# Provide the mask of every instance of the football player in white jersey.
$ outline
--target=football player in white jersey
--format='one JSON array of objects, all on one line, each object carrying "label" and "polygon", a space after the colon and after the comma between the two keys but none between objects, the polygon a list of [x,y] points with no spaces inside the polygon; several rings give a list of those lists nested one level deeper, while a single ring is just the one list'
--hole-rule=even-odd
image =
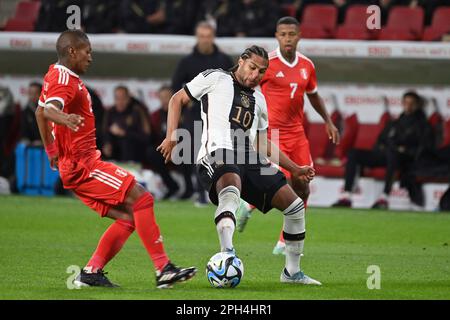
[{"label": "football player in white jersey", "polygon": [[204,71],[172,96],[169,105],[167,128],[167,137],[158,148],[168,162],[172,157],[172,151],[176,145],[175,134],[178,125],[182,107],[188,104],[190,98],[201,102],[203,127],[202,144],[197,161],[197,165],[202,182],[209,193],[210,199],[217,207],[215,214],[215,221],[221,247],[221,251],[236,253],[232,242],[236,222],[235,215],[240,203],[240,198],[255,205],[259,210],[265,213],[274,208],[280,209],[284,216],[283,230],[286,243],[286,258],[285,265],[280,277],[280,282],[313,285],[320,285],[320,282],[305,275],[300,267],[300,259],[303,251],[305,235],[305,216],[304,203],[287,183],[285,175],[268,161],[267,158],[290,172],[294,176],[310,182],[315,173],[313,168],[308,166],[300,167],[283,154],[267,137],[268,120],[266,103],[263,95],[254,89],[260,82],[268,66],[268,53],[262,48],[255,45],[246,49],[241,55],[236,66],[229,72],[219,69]]}]

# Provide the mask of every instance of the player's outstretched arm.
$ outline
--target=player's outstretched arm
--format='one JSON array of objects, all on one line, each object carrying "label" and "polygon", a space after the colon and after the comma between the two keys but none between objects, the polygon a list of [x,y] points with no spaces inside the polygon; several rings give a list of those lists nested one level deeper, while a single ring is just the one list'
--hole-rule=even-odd
[{"label": "player's outstretched arm", "polygon": [[181,89],[173,95],[169,101],[168,110],[167,126],[166,137],[159,147],[158,145],[157,151],[161,152],[167,164],[171,159],[171,153],[176,144],[176,136],[175,134],[180,120],[182,107],[188,104],[190,100],[190,98],[185,90],[186,89]]},{"label": "player's outstretched arm", "polygon": [[44,117],[48,120],[60,125],[64,125],[74,131],[78,131],[80,126],[84,126],[83,122],[84,118],[82,116],[75,114],[68,114],[62,111],[61,110],[63,106],[59,101],[53,100],[46,104],[46,106],[44,109]]},{"label": "player's outstretched arm", "polygon": [[259,153],[264,156],[270,159],[274,163],[280,166],[289,171],[292,175],[308,182],[312,180],[315,174],[315,170],[309,166],[300,166],[295,163],[278,148],[278,146],[268,139],[267,134],[267,130],[262,131],[258,131],[257,142],[257,148]]},{"label": "player's outstretched arm", "polygon": [[327,111],[323,100],[317,92],[316,93],[308,94],[308,98],[311,104],[316,111],[322,117],[325,122],[326,126],[326,130],[329,138],[333,143],[338,144],[339,144],[340,138],[339,132],[338,130],[334,125]]}]

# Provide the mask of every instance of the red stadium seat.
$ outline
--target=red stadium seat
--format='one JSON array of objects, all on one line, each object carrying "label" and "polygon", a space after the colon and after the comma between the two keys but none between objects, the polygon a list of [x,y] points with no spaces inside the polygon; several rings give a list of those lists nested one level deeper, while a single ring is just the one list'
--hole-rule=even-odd
[{"label": "red stadium seat", "polygon": [[379,35],[379,40],[418,40],[422,39],[422,35],[424,19],[424,12],[421,7],[411,8],[403,6],[394,6],[390,11],[387,24],[381,31]]},{"label": "red stadium seat", "polygon": [[281,9],[283,13],[283,15],[295,17],[296,15],[296,10],[297,10],[295,6],[291,4],[285,4],[281,6]]},{"label": "red stadium seat", "polygon": [[449,119],[444,123],[443,130],[443,141],[441,147],[448,146],[450,145],[450,119]]},{"label": "red stadium seat", "polygon": [[366,11],[368,6],[360,5],[351,5],[346,11],[345,20],[343,24],[337,28],[336,37],[338,39],[366,40],[372,39],[372,31],[368,30],[366,24],[368,15]]},{"label": "red stadium seat", "polygon": [[34,25],[31,21],[23,20],[15,18],[10,18],[6,23],[4,27],[4,31],[15,31],[26,32],[30,32],[34,31]]},{"label": "red stadium seat", "polygon": [[34,31],[34,26],[38,17],[41,3],[37,1],[22,1],[17,4],[14,17],[10,18],[6,23],[4,27],[4,31],[16,31],[29,32]]},{"label": "red stadium seat", "polygon": [[34,24],[36,21],[38,17],[41,3],[36,1],[22,1],[17,4],[17,5],[14,18],[22,20],[27,20]]},{"label": "red stadium seat", "polygon": [[342,159],[346,158],[348,152],[353,146],[355,142],[359,127],[359,126],[356,114],[352,114],[351,116],[344,118],[344,124],[343,131],[340,143],[336,148],[335,152],[338,157]]},{"label": "red stadium seat", "polygon": [[300,27],[301,33],[303,38],[333,38],[336,26],[338,12],[336,7],[332,5],[308,5],[305,9],[302,15],[301,23]]},{"label": "red stadium seat", "polygon": [[389,112],[385,112],[381,117],[379,122],[375,124],[359,124],[359,127],[357,135],[355,139],[354,148],[370,150],[373,148],[379,135],[386,125],[390,118]]},{"label": "red stadium seat", "polygon": [[441,40],[442,36],[450,32],[450,7],[438,7],[434,12],[431,25],[426,28],[423,36],[423,40],[430,41]]}]

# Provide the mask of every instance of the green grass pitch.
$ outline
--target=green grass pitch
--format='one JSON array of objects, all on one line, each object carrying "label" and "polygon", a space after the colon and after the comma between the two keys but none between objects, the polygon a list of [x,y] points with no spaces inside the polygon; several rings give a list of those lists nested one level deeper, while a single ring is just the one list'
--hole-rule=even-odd
[{"label": "green grass pitch", "polygon": [[[419,299],[450,299],[450,215],[439,213],[417,213],[359,210],[310,208],[307,212],[307,237],[302,265],[306,273],[322,282],[323,287],[308,287],[280,283],[279,278],[285,257],[272,255],[271,251],[278,236],[282,221],[281,214],[274,210],[266,215],[254,213],[244,233],[235,233],[235,247],[246,268],[242,283],[235,289],[214,289],[208,283],[205,274],[205,265],[210,256],[218,251],[218,241],[213,218],[214,206],[198,209],[188,202],[157,202],[155,207],[158,222],[163,233],[166,249],[174,262],[182,266],[195,265],[200,271],[194,279],[168,290],[156,290],[153,267],[136,234],[132,236],[115,259],[105,268],[111,280],[121,285],[119,289],[91,288],[70,291],[65,284],[69,275],[65,270],[72,265],[83,266],[95,248],[99,238],[112,220],[102,219],[76,199],[4,196],[0,200],[0,299],[247,299]],[[367,286],[368,277],[367,268],[372,265],[379,266],[381,273],[381,288],[369,290]]]}]

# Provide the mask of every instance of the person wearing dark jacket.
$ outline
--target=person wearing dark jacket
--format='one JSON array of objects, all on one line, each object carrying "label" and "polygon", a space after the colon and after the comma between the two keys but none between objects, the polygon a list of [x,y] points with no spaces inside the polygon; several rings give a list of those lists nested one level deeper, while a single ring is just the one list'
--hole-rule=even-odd
[{"label": "person wearing dark jacket", "polygon": [[359,169],[364,166],[371,167],[386,167],[386,171],[384,192],[371,208],[388,209],[388,196],[391,190],[397,171],[400,173],[400,185],[408,190],[409,196],[413,204],[419,207],[423,207],[424,203],[424,198],[421,184],[417,183],[414,178],[413,171],[414,162],[421,153],[425,152],[427,148],[434,148],[434,143],[433,131],[422,108],[422,99],[416,92],[406,92],[402,97],[403,112],[396,120],[389,122],[379,135],[373,150],[352,149],[349,152],[345,170],[345,182],[344,191],[340,200],[332,205],[338,207],[351,207],[351,193],[353,189],[355,179]]},{"label": "person wearing dark jacket", "polygon": [[39,97],[41,93],[42,87],[41,83],[33,82],[29,84],[28,91],[28,99],[27,103],[24,108],[21,115],[20,128],[20,140],[28,145],[41,146],[42,144],[40,135],[35,116],[35,112],[38,105]]},{"label": "person wearing dark jacket", "polygon": [[148,113],[144,112],[138,101],[132,98],[127,87],[123,86],[117,86],[114,91],[115,105],[106,112],[104,119],[103,132],[104,144],[102,150],[103,155],[107,158],[119,161],[127,161],[142,162],[144,157],[141,151],[146,147],[150,136],[150,126],[148,118]]},{"label": "person wearing dark jacket", "polygon": [[[219,50],[214,43],[215,34],[215,30],[208,22],[200,22],[196,28],[196,33],[197,43],[191,54],[181,59],[178,64],[172,78],[172,88],[175,93],[179,90],[201,72],[207,69],[216,69],[220,68],[227,70],[233,66],[231,58],[227,55]],[[192,142],[197,141],[196,145],[200,146],[201,134],[194,136],[194,126],[196,122],[201,124],[200,103],[192,103],[188,108],[184,108],[182,116],[182,123],[181,127],[189,131],[193,138]],[[198,150],[194,150],[194,143],[192,143],[191,158],[191,164],[183,164],[183,173],[186,186],[186,192],[180,197],[186,199],[191,197],[193,193],[193,186],[191,178],[193,172],[195,172],[195,161]],[[203,204],[206,203],[206,196],[204,190],[199,190],[199,203]],[[196,184],[201,188],[199,183]]]}]

